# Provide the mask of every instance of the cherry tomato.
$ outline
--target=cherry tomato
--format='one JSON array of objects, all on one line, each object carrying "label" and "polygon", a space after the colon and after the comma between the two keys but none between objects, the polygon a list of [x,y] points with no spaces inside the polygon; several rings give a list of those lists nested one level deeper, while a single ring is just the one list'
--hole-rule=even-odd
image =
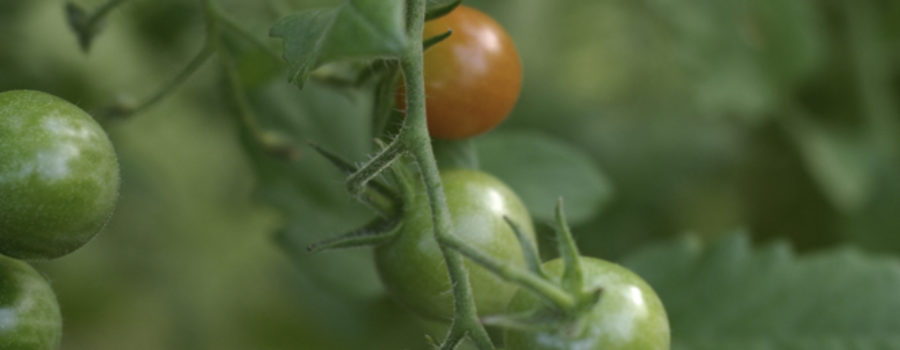
[{"label": "cherry tomato", "polygon": [[[431,216],[426,193],[420,189],[413,203],[405,203],[402,225],[393,241],[379,246],[375,249],[376,266],[380,276],[389,292],[400,302],[421,316],[437,320],[449,320],[453,317],[452,291],[447,269],[440,248],[433,238]],[[485,173],[472,170],[455,169],[442,171],[441,177],[456,235],[462,237],[471,245],[497,259],[519,265],[524,268],[525,264],[518,241],[503,217],[507,216],[520,227],[527,236],[534,240],[533,224],[525,206],[512,190],[497,179]],[[464,263],[468,271],[479,315],[502,313],[517,287],[504,281],[492,273],[467,259]]]},{"label": "cherry tomato", "polygon": [[86,113],[74,105],[62,99],[42,92],[23,90],[0,92],[0,186],[0,253],[22,259],[53,258],[67,254],[89,241],[103,226],[112,213],[118,195],[119,169],[113,147],[102,128]]},{"label": "cherry tomato", "polygon": [[[584,283],[587,290],[603,289],[599,302],[577,319],[566,326],[550,331],[543,330],[537,331],[507,330],[505,339],[507,348],[521,350],[565,350],[569,349],[600,350],[668,350],[670,345],[670,330],[665,310],[657,295],[647,283],[631,271],[619,265],[595,258],[581,257],[584,273]],[[514,314],[546,307],[545,303],[529,291],[521,290],[512,298],[508,310]],[[558,279],[563,273],[563,263],[559,258],[543,264],[549,275]]]},{"label": "cherry tomato", "polygon": [[[442,139],[461,139],[481,134],[500,124],[511,112],[519,96],[522,80],[522,68],[517,51],[512,40],[503,28],[489,16],[475,9],[464,6],[459,6],[448,14],[426,23],[423,34],[426,39],[453,30],[452,35],[426,50],[424,58],[424,71],[428,128],[432,137]],[[399,108],[405,109],[405,95],[401,87],[397,102]]]},{"label": "cherry tomato", "polygon": [[0,255],[0,348],[4,349],[27,350],[53,350],[58,349],[62,330],[62,322],[59,308],[55,295],[46,280],[30,266],[24,262]]}]

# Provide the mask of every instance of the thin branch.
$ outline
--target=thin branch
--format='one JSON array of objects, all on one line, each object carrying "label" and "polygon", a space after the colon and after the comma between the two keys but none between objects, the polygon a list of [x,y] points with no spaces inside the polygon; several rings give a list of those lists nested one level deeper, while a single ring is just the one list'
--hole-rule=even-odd
[{"label": "thin branch", "polygon": [[378,176],[394,162],[398,158],[403,154],[404,150],[403,145],[396,138],[383,149],[349,176],[346,182],[348,190],[353,196],[359,196],[363,193],[368,182]]},{"label": "thin branch", "polygon": [[306,249],[311,253],[316,253],[321,251],[334,249],[377,245],[389,241],[395,237],[397,232],[396,229],[400,223],[399,218],[393,218],[389,220],[376,220],[362,227],[342,235],[323,240],[309,245]]},{"label": "thin branch", "polygon": [[505,280],[515,283],[534,292],[541,297],[547,300],[560,309],[566,312],[576,309],[576,300],[565,290],[539,275],[496,259],[475,248],[456,236],[449,235],[439,237],[441,243],[458,251],[473,261],[486,268]]},{"label": "thin branch", "polygon": [[215,51],[212,46],[207,43],[203,47],[191,60],[183,69],[168,81],[158,88],[155,92],[133,107],[118,105],[103,110],[99,114],[107,118],[126,118],[140,113],[157,103],[174,91],[177,87],[181,85],[209,59]]}]

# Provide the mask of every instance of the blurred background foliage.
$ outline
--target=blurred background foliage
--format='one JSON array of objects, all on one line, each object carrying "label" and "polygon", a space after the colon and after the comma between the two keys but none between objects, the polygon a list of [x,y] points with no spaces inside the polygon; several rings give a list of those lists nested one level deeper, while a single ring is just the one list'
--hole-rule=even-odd
[{"label": "blurred background foliage", "polygon": [[[535,0],[504,1],[465,1],[503,22],[518,45],[525,69],[524,90],[514,114],[494,133],[540,133],[554,140],[550,147],[572,147],[585,155],[573,158],[603,171],[602,180],[592,184],[605,199],[594,206],[573,209],[581,219],[575,230],[583,253],[621,262],[629,255],[640,273],[656,275],[653,252],[638,253],[685,235],[714,244],[738,227],[750,233],[751,245],[790,244],[800,257],[847,246],[866,251],[865,256],[887,256],[895,271],[900,247],[900,118],[897,104],[900,85],[900,2],[889,0],[842,1],[838,0],[797,1]],[[64,349],[397,349],[424,348],[423,327],[383,293],[366,248],[309,256],[295,252],[315,240],[365,223],[367,212],[343,193],[341,174],[306,149],[291,167],[247,152],[233,102],[225,88],[221,58],[214,58],[172,95],[140,115],[105,123],[122,163],[123,188],[119,206],[109,226],[88,246],[60,260],[36,264],[47,274],[60,299],[65,320]],[[117,101],[139,101],[172,76],[200,49],[205,35],[201,2],[184,0],[129,1],[112,14],[88,54],[82,53],[65,20],[62,1],[0,0],[0,90],[28,88],[51,92],[94,112]],[[313,82],[300,92],[256,56],[238,60],[255,111],[266,126],[279,128],[298,142],[313,140],[352,159],[362,160],[370,149],[367,112],[372,102],[366,89],[343,91]],[[271,0],[261,1],[220,0],[222,10],[262,40],[267,40],[268,27],[279,17],[309,7],[335,5],[336,1]],[[103,0],[78,0],[86,8],[97,8]],[[692,255],[673,248],[672,260]],[[483,147],[504,148],[488,138]],[[262,203],[275,203],[284,213]],[[710,294],[714,286],[696,293]]]}]

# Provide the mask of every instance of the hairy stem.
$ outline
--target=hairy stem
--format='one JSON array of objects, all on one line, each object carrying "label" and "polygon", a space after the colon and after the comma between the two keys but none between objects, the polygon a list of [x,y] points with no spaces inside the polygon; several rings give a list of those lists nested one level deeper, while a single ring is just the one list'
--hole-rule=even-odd
[{"label": "hairy stem", "polygon": [[425,92],[423,68],[423,48],[422,44],[426,4],[425,0],[407,0],[407,16],[409,45],[406,52],[401,59],[401,66],[405,80],[407,113],[406,126],[399,136],[407,149],[410,150],[422,174],[431,210],[435,237],[441,247],[453,288],[454,300],[454,320],[447,338],[440,349],[453,350],[466,335],[475,343],[480,350],[493,350],[494,348],[486,331],[479,322],[469,279],[460,254],[441,243],[439,237],[452,236],[453,228],[451,219],[427,128],[425,104]]},{"label": "hairy stem", "polygon": [[348,176],[346,183],[349,192],[355,196],[361,196],[365,190],[367,183],[371,181],[381,174],[386,169],[390,167],[393,162],[403,155],[404,149],[402,141],[396,138],[395,140],[382,149],[373,157],[354,172]]}]

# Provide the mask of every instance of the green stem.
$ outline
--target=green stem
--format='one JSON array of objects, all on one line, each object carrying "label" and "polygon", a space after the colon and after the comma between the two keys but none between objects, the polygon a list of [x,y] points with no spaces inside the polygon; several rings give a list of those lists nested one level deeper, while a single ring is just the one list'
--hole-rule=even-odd
[{"label": "green stem", "polygon": [[[394,216],[397,209],[402,203],[401,199],[396,192],[396,190],[381,182],[376,180],[371,182],[365,187],[364,192],[361,198],[364,204],[376,211],[379,215],[386,218]],[[339,156],[314,143],[310,142],[309,145],[316,151],[347,175],[352,174],[358,170],[353,164]]]},{"label": "green stem", "polygon": [[391,240],[396,236],[397,228],[400,222],[399,218],[393,218],[388,220],[376,220],[360,228],[342,235],[326,239],[309,245],[306,249],[311,253],[315,253],[332,249],[357,247],[378,245]]},{"label": "green stem", "polygon": [[389,144],[353,173],[349,175],[346,181],[348,191],[355,196],[361,196],[364,192],[368,183],[380,174],[402,155],[404,151],[403,145],[397,138]]},{"label": "green stem", "polygon": [[490,270],[497,275],[504,279],[522,286],[533,291],[538,295],[546,299],[558,307],[565,312],[569,312],[574,310],[576,306],[576,302],[572,295],[558,286],[546,279],[542,278],[539,274],[524,270],[516,266],[501,262],[469,245],[467,243],[455,236],[449,235],[440,237],[441,243],[454,249],[460,252],[480,265]]},{"label": "green stem", "polygon": [[205,63],[212,55],[215,51],[209,44],[205,44],[199,53],[175,76],[159,88],[155,93],[133,108],[124,113],[121,117],[125,117],[142,112],[162,99],[172,92]]},{"label": "green stem", "polygon": [[[435,239],[440,243],[438,237],[452,236],[453,227],[427,128],[425,104],[425,92],[423,68],[423,50],[422,41],[426,7],[425,0],[407,0],[407,17],[409,45],[406,52],[401,59],[401,66],[405,81],[407,114],[405,127],[398,136],[413,156],[422,173],[432,215]],[[486,331],[479,321],[467,272],[463,264],[463,258],[459,253],[442,244],[440,244],[453,288],[454,300],[454,319],[448,336],[440,348],[449,350],[455,348],[464,336],[468,336],[480,350],[493,350],[494,348]]]}]

